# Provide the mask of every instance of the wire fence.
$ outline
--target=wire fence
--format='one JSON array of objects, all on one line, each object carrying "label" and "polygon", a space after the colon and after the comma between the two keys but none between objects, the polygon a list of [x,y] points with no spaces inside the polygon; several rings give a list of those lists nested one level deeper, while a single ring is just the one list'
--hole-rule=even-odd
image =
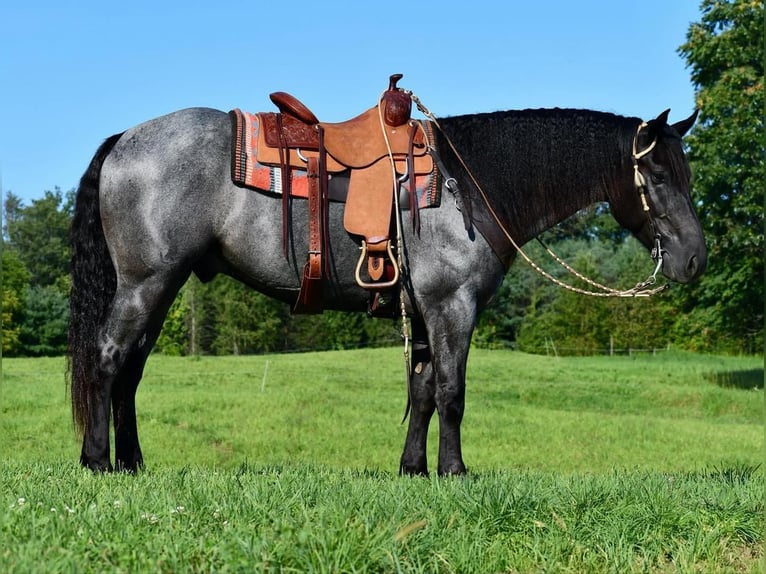
[{"label": "wire fence", "polygon": [[543,345],[535,346],[526,346],[516,347],[521,351],[534,354],[544,354],[548,356],[629,356],[643,354],[657,355],[659,353],[669,352],[671,348],[669,344],[663,347],[643,347],[639,348],[627,346],[616,346],[613,341],[608,348],[595,347],[558,346],[552,338],[546,338]]}]

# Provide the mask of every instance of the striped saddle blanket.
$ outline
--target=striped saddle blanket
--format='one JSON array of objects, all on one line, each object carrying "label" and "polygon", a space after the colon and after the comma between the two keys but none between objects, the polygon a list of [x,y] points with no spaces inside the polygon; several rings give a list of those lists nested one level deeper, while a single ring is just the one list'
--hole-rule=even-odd
[{"label": "striped saddle blanket", "polygon": [[[256,160],[259,137],[260,122],[257,114],[236,110],[229,112],[232,119],[232,158],[231,175],[233,183],[238,186],[278,195],[282,194],[283,187],[282,182],[283,172],[279,165],[263,165]],[[438,169],[434,168],[430,173],[416,176],[415,181],[417,204],[420,209],[439,206],[441,197],[441,185]],[[339,202],[345,202],[350,172],[333,174],[329,187],[329,200]],[[293,197],[308,198],[308,179],[306,170],[291,168],[290,172],[290,192]],[[409,179],[401,183],[403,190],[409,192]],[[402,208],[408,209],[407,202],[402,202]]]}]

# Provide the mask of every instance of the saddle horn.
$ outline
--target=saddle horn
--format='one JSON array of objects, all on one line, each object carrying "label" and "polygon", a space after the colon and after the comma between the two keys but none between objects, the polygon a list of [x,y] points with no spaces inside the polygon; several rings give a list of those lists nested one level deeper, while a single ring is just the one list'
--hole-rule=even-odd
[{"label": "saddle horn", "polygon": [[412,101],[409,93],[397,87],[397,83],[403,76],[403,74],[392,74],[390,78],[389,86],[382,96],[383,104],[384,120],[386,124],[392,127],[400,126],[408,122],[410,118]]}]

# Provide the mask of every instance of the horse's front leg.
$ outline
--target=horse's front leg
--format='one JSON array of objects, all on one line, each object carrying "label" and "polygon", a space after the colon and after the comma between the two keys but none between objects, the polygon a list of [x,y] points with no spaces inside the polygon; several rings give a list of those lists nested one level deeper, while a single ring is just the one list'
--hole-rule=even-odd
[{"label": "horse's front leg", "polygon": [[466,468],[462,458],[461,435],[461,425],[464,413],[467,358],[477,313],[475,304],[469,299],[463,300],[458,298],[446,305],[437,316],[428,323],[429,337],[432,349],[435,384],[434,398],[439,418],[439,436],[438,471],[439,475],[465,474]]},{"label": "horse's front leg", "polygon": [[427,456],[427,439],[429,424],[436,406],[435,400],[434,371],[431,358],[430,348],[426,335],[425,329],[420,321],[413,320],[412,324],[413,334],[413,347],[411,361],[411,374],[409,384],[409,399],[410,405],[409,424],[404,448],[400,463],[400,473],[414,475],[428,475]]},{"label": "horse's front leg", "polygon": [[466,470],[462,457],[460,428],[464,411],[466,363],[476,316],[476,308],[470,301],[457,298],[432,312],[427,320],[427,335],[428,345],[424,348],[418,343],[425,340],[425,333],[421,323],[413,321],[413,350],[410,392],[411,409],[408,431],[400,464],[400,472],[408,474],[428,474],[426,453],[428,426],[435,409],[439,412],[439,457],[437,470],[440,475],[453,474],[464,474]]},{"label": "horse's front leg", "polygon": [[438,475],[465,474],[466,468],[462,457],[461,436],[461,425],[464,413],[465,399],[465,360],[461,357],[467,357],[467,350],[462,356],[457,353],[441,357],[437,362],[435,401],[439,419],[439,446]]}]

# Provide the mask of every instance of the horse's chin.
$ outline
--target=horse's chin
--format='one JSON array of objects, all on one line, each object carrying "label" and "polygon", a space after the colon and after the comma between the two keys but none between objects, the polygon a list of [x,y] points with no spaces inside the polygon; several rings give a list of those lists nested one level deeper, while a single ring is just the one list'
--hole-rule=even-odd
[{"label": "horse's chin", "polygon": [[701,253],[697,253],[676,257],[669,253],[663,254],[663,262],[662,271],[666,278],[677,283],[686,284],[695,280],[703,274],[707,265],[707,256],[705,251]]}]

